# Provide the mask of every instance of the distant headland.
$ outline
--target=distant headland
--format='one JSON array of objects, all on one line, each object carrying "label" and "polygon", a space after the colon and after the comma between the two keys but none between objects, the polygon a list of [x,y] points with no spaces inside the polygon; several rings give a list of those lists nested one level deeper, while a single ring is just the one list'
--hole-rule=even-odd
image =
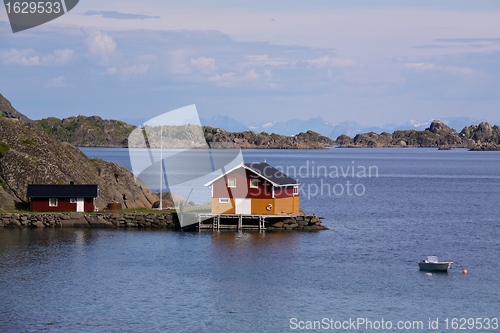
[{"label": "distant headland", "polygon": [[118,202],[127,208],[149,207],[158,200],[157,195],[151,192],[144,184],[136,181],[132,173],[124,167],[98,159],[90,159],[74,146],[65,142],[58,142],[57,138],[41,130],[35,121],[31,120],[13,108],[9,101],[0,94],[0,211],[5,210],[26,209],[27,200],[26,191],[28,184],[68,184],[72,181],[78,184],[95,184],[99,186],[99,196],[96,200],[95,204],[98,209],[103,209],[111,202]]},{"label": "distant headland", "polygon": [[[353,137],[343,134],[334,139],[325,136],[311,130],[290,136],[264,132],[256,133],[252,131],[230,132],[223,129],[206,126],[202,128],[207,143],[211,148],[248,149],[323,149],[328,147],[351,148],[410,147],[433,147],[445,150],[453,148],[465,148],[479,151],[500,150],[500,127],[484,121],[477,125],[466,126],[459,132],[439,120],[434,120],[426,130],[397,130],[392,133],[385,132],[379,133],[371,132],[358,134]],[[60,143],[68,143],[80,147],[91,147],[128,148],[128,136],[137,127],[118,120],[107,120],[97,116],[75,116],[62,119],[51,117],[38,120],[31,120],[17,111],[5,97],[0,94],[0,115],[5,118],[13,119],[31,128],[42,130]],[[186,143],[185,137],[193,136],[197,130],[194,125],[185,125],[181,131],[171,131],[173,142],[177,139],[176,135],[182,136],[182,143]],[[183,146],[174,146],[170,148],[191,148]]]}]

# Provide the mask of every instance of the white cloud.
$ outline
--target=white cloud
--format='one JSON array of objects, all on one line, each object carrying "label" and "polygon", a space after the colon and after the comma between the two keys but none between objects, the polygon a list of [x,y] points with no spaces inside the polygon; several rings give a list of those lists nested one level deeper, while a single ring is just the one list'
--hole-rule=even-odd
[{"label": "white cloud", "polygon": [[408,63],[403,66],[408,69],[418,73],[433,72],[442,72],[454,75],[461,76],[468,76],[473,75],[479,73],[472,69],[467,67],[445,66],[429,63]]},{"label": "white cloud", "polygon": [[260,54],[262,55],[250,55],[244,58],[247,60],[255,64],[258,64],[262,66],[266,66],[279,67],[285,66],[294,65],[298,62],[296,61],[292,61],[279,58],[270,58],[269,55],[265,54]]},{"label": "white cloud", "polygon": [[122,69],[123,74],[127,75],[139,75],[147,73],[149,69],[149,64],[141,64],[143,63],[135,65],[128,67],[126,67]]},{"label": "white cloud", "polygon": [[310,59],[305,61],[305,62],[314,66],[323,67],[354,67],[359,65],[352,59],[340,58],[336,58],[328,56],[324,56],[313,59]]},{"label": "white cloud", "polygon": [[66,82],[66,79],[62,76],[58,76],[58,77],[51,79],[45,84],[45,87],[52,88],[60,88],[65,87],[70,85]]},{"label": "white cloud", "polygon": [[217,67],[215,63],[215,59],[210,57],[206,57],[202,56],[202,57],[195,58],[191,58],[191,66],[199,71],[204,74],[208,74],[213,72],[217,70]]},{"label": "white cloud", "polygon": [[248,71],[247,71],[244,76],[244,79],[252,81],[257,80],[260,78],[260,74],[255,70],[253,69]]},{"label": "white cloud", "polygon": [[186,54],[187,52],[183,50],[177,50],[170,52],[170,62],[169,71],[173,74],[188,74],[192,73],[192,70],[186,61]]},{"label": "white cloud", "polygon": [[116,67],[109,67],[109,69],[108,67],[106,71],[107,73],[108,74],[116,74],[117,72],[117,71]]},{"label": "white cloud", "polygon": [[255,83],[257,82],[266,84],[261,87],[274,88],[277,86],[271,82],[267,82],[271,79],[271,70],[265,70],[261,71],[254,69],[249,70],[240,74],[233,72],[228,72],[212,76],[209,80],[219,86],[234,86],[244,84]]},{"label": "white cloud", "polygon": [[214,82],[216,85],[223,86],[232,86],[236,83],[237,79],[237,75],[236,74],[232,72],[227,72],[229,73],[217,74],[215,75],[210,78],[210,81]]},{"label": "white cloud", "polygon": [[31,49],[16,50],[18,49],[11,49],[0,52],[0,58],[4,64],[14,64],[27,66],[46,65],[66,65],[73,58],[75,53],[74,50],[64,49],[65,50],[57,49],[50,53],[44,56],[39,55],[35,50],[30,48]]},{"label": "white cloud", "polygon": [[18,49],[11,49],[0,52],[0,58],[4,64],[14,64],[27,66],[31,66],[40,65],[40,59],[38,55],[36,55],[34,50],[30,48],[31,49],[16,50]]},{"label": "white cloud", "polygon": [[70,49],[66,49],[62,50],[60,49],[56,49],[51,53],[47,55],[42,58],[42,63],[44,64],[55,65],[65,65],[70,62],[73,58],[75,54],[75,51]]},{"label": "white cloud", "polygon": [[155,62],[158,60],[158,56],[151,54],[143,54],[145,55],[140,55],[136,57],[137,60],[141,62],[146,62],[150,63]]},{"label": "white cloud", "polygon": [[85,42],[91,55],[98,57],[104,62],[108,62],[110,57],[117,49],[117,45],[113,38],[104,32],[98,31],[94,31],[86,38]]}]

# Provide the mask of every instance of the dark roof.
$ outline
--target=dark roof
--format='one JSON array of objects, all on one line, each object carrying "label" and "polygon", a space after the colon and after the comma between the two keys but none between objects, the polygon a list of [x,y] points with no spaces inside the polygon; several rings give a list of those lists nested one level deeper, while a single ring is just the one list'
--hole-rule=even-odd
[{"label": "dark roof", "polygon": [[283,172],[264,162],[258,163],[248,163],[244,165],[256,173],[260,175],[271,182],[281,186],[286,185],[298,185],[299,182],[283,173]]},{"label": "dark roof", "polygon": [[300,183],[277,169],[268,164],[264,162],[259,163],[251,163],[243,164],[243,163],[220,175],[216,178],[205,184],[205,186],[212,186],[213,183],[224,177],[234,171],[240,168],[244,168],[265,179],[270,182],[274,186],[284,186],[299,185]]},{"label": "dark roof", "polygon": [[98,195],[98,185],[58,185],[36,184],[29,184],[27,190],[27,198],[74,198],[78,197],[83,198],[96,198]]}]

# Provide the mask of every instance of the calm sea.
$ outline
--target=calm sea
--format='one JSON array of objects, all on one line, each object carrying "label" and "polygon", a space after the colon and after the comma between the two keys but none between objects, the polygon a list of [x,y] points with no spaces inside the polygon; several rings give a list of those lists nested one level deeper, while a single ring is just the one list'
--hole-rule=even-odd
[{"label": "calm sea", "polygon": [[[25,230],[0,230],[0,332],[282,332],[313,328],[317,331],[344,332],[460,332],[465,331],[488,332],[500,331],[500,152],[439,151],[434,149],[333,149],[320,151],[250,150],[243,152],[246,162],[265,160],[301,181],[302,210],[324,217],[323,223],[331,230],[319,232],[254,232],[180,232],[145,230],[98,230],[76,229]],[[429,254],[455,262],[448,274],[433,274],[419,271],[417,263]],[[129,168],[130,164],[126,149],[82,149],[88,156],[112,160]]]}]

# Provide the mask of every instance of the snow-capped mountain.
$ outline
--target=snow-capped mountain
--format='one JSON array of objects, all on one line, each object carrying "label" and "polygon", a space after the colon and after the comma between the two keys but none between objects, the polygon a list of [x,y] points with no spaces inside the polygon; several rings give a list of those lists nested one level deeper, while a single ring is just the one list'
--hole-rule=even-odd
[{"label": "snow-capped mountain", "polygon": [[204,118],[200,117],[200,121],[203,126],[208,126],[225,129],[226,131],[233,132],[239,132],[246,131],[250,130],[249,127],[228,116],[220,115],[216,115],[209,118]]},{"label": "snow-capped mountain", "polygon": [[[202,125],[222,128],[231,132],[238,132],[251,130],[257,133],[264,132],[291,136],[303,132],[311,130],[334,139],[343,134],[353,137],[357,134],[371,132],[379,133],[386,132],[392,133],[396,130],[406,130],[413,129],[421,131],[429,127],[434,119],[422,120],[417,120],[413,119],[401,124],[386,124],[382,126],[364,126],[354,121],[345,121],[335,124],[327,121],[319,117],[308,118],[307,120],[293,119],[286,121],[280,121],[268,122],[261,124],[246,125],[228,116],[217,115],[210,118],[201,118]],[[478,124],[483,121],[488,121],[493,124],[498,123],[489,119],[478,119],[466,117],[450,117],[439,119],[459,132],[466,126],[474,124]]]},{"label": "snow-capped mountain", "polygon": [[295,135],[301,132],[305,132],[311,130],[319,133],[323,135],[328,136],[332,130],[336,125],[325,120],[320,117],[315,117],[306,120],[294,119],[289,120],[285,122],[270,122],[260,125],[253,125],[248,127],[255,132],[261,132],[263,131],[271,133],[275,133],[285,135]]}]

